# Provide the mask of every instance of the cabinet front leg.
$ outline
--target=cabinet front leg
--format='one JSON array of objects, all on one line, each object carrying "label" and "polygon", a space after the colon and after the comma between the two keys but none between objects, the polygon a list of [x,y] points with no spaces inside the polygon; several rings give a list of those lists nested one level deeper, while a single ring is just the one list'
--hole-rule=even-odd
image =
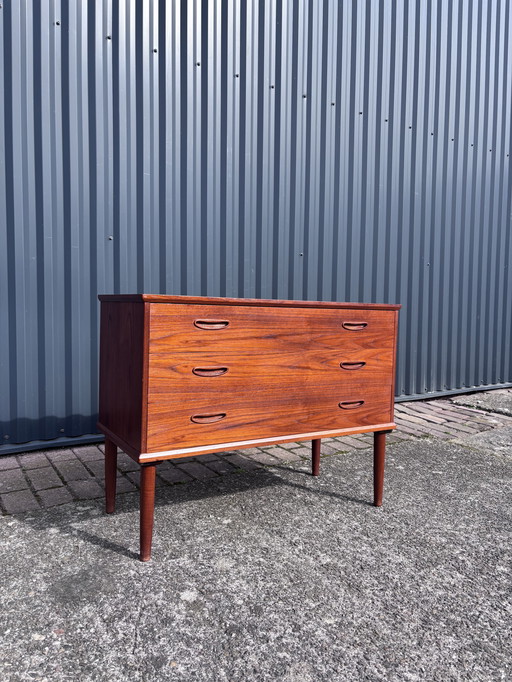
[{"label": "cabinet front leg", "polygon": [[382,505],[385,461],[385,452],[386,432],[384,431],[374,433],[374,505],[378,507]]},{"label": "cabinet front leg", "polygon": [[117,448],[116,444],[107,438],[105,440],[105,450],[104,454],[105,458],[105,491],[106,513],[113,513],[115,508],[116,485],[117,469]]},{"label": "cabinet front leg", "polygon": [[151,550],[153,526],[156,476],[156,463],[142,465],[141,470],[140,493],[140,560],[144,562],[149,560],[151,556]]},{"label": "cabinet front leg", "polygon": [[319,476],[320,461],[321,439],[313,439],[312,442],[312,476]]}]

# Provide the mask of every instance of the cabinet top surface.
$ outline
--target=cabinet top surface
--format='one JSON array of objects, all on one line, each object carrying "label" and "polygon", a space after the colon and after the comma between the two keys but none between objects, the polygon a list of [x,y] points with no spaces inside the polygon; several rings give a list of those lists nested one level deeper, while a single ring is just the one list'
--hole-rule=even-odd
[{"label": "cabinet top surface", "polygon": [[397,310],[401,309],[401,304],[387,304],[365,303],[318,301],[308,301],[264,299],[208,297],[179,296],[144,294],[118,294],[114,295],[98,295],[99,300],[107,302],[141,302],[166,304],[194,304],[246,306],[290,307],[339,308],[390,310]]}]

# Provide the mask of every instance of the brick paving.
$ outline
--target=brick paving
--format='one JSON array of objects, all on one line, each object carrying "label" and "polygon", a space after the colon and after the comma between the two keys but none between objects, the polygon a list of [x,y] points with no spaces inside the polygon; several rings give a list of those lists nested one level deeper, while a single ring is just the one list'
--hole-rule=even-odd
[{"label": "brick paving", "polygon": [[[0,457],[0,512],[5,515],[51,507],[74,501],[101,498],[104,492],[103,444],[48,450]],[[437,438],[448,440],[471,434],[512,425],[512,416],[457,404],[449,397],[442,398],[396,403],[395,408],[396,430],[386,438],[389,444],[417,438]],[[194,458],[182,458],[162,463],[157,467],[157,487],[187,483],[193,480],[207,480],[239,471],[250,471],[266,466],[289,464],[301,461],[309,462],[311,458],[310,443],[286,443],[266,447],[206,455]],[[372,448],[374,434],[362,434],[322,440],[322,457],[331,456],[349,451]],[[140,481],[139,465],[121,451],[118,457],[117,493],[137,491]],[[512,388],[503,390],[512,397]]]}]

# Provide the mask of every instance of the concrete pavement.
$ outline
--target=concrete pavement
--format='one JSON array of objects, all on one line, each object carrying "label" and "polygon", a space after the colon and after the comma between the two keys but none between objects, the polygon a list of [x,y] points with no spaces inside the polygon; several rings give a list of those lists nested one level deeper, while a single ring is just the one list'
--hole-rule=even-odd
[{"label": "concrete pavement", "polygon": [[[153,560],[145,565],[136,560],[138,545],[138,501],[136,472],[120,462],[120,481],[128,481],[134,489],[119,496],[117,513],[107,516],[92,484],[102,487],[98,452],[84,448],[59,458],[57,452],[22,455],[10,461],[11,481],[29,481],[28,487],[3,492],[4,514],[0,520],[2,559],[0,602],[0,676],[7,681],[155,681],[163,680],[244,682],[274,680],[297,682],[361,680],[505,681],[512,677],[511,525],[512,461],[512,421],[506,414],[475,410],[444,399],[397,405],[398,432],[389,439],[383,508],[371,507],[371,439],[353,438],[340,456],[338,440],[327,443],[319,479],[309,476],[309,448],[302,446],[228,455],[231,468],[224,471],[221,458],[174,464],[157,492]],[[27,489],[38,503],[32,510],[8,514],[5,497]],[[44,490],[70,494],[72,501],[43,508]],[[186,474],[186,484],[173,482]]]}]

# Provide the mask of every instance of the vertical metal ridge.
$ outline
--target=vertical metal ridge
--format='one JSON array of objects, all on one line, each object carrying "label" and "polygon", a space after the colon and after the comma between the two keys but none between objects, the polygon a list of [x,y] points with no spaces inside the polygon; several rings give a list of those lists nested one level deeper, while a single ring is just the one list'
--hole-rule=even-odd
[{"label": "vertical metal ridge", "polygon": [[443,0],[384,2],[198,0],[170,2],[151,0],[70,3],[59,0],[1,2],[0,24],[0,304],[5,324],[0,327],[0,380],[6,389],[0,400],[1,437],[5,445],[44,438],[70,437],[95,431],[98,351],[98,293],[131,292],[401,302],[397,394],[407,396],[512,383],[512,266],[512,130],[512,0],[449,2]]}]

